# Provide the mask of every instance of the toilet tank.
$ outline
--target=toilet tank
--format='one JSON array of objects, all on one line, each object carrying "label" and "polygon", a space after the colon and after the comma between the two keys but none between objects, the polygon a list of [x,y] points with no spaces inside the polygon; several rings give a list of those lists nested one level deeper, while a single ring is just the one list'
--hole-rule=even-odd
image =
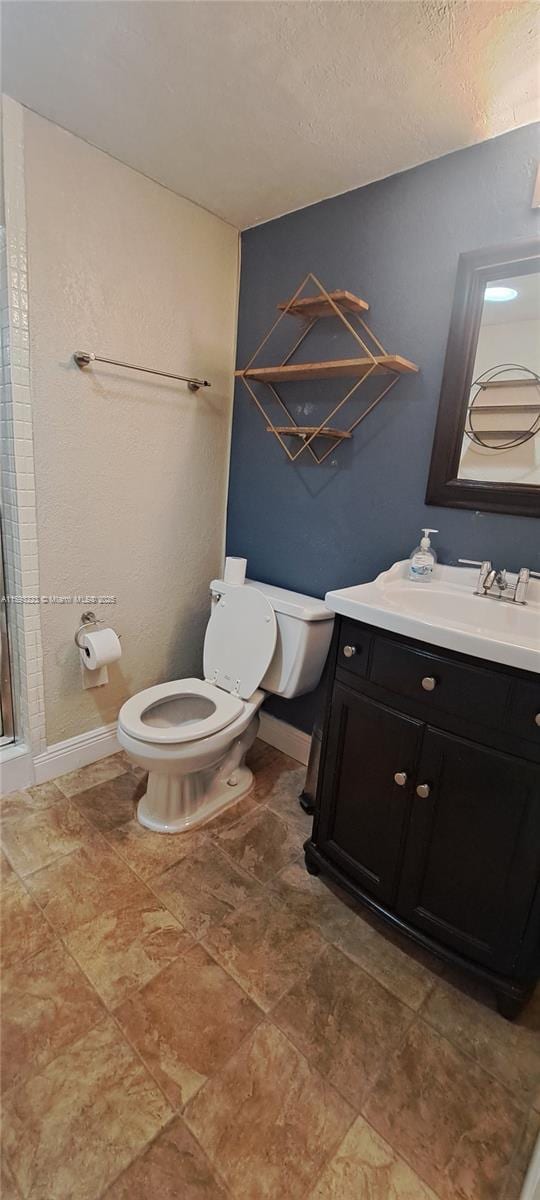
[{"label": "toilet tank", "polygon": [[[329,648],[333,629],[334,615],[321,600],[292,591],[257,581],[247,579],[243,586],[257,588],[268,598],[276,614],[277,632],[276,645],[271,663],[259,686],[267,692],[287,698],[298,696],[313,690],[319,682]],[[219,580],[213,580],[210,587],[213,600],[238,586]]]}]

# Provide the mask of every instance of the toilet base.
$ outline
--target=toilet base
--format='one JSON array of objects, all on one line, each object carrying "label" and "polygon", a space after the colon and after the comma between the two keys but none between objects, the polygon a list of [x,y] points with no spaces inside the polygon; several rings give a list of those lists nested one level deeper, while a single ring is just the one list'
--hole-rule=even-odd
[{"label": "toilet base", "polygon": [[247,766],[241,765],[232,771],[228,780],[214,768],[203,770],[181,777],[150,772],[146,794],[138,801],[137,818],[142,826],[158,833],[181,833],[197,827],[209,821],[249,792],[253,783],[253,774]]}]

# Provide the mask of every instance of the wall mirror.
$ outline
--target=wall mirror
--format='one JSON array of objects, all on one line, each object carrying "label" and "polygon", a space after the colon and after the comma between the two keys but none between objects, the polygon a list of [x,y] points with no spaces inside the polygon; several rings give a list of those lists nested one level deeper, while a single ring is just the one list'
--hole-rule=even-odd
[{"label": "wall mirror", "polygon": [[535,516],[540,515],[540,238],[460,255],[426,501],[431,504]]}]

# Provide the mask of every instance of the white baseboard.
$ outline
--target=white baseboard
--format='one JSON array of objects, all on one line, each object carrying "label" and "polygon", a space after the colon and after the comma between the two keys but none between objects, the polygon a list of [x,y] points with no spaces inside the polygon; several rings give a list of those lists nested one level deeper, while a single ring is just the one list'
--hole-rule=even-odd
[{"label": "white baseboard", "polygon": [[0,795],[5,796],[13,792],[32,786],[35,781],[34,767],[30,749],[24,744],[18,743],[13,745],[8,745],[0,749]]},{"label": "white baseboard", "polygon": [[46,751],[34,758],[35,783],[43,783],[59,775],[72,771],[115,753],[120,749],[116,735],[116,721],[108,725],[102,726],[48,747]]},{"label": "white baseboard", "polygon": [[[120,749],[116,735],[116,722],[89,731],[53,745],[33,759],[26,747],[17,746],[7,752],[1,763],[3,795],[11,791],[49,781],[59,775],[72,771],[115,753]],[[260,738],[302,764],[307,765],[311,740],[308,734],[264,712],[260,716]]]},{"label": "white baseboard", "polygon": [[310,735],[262,711],[260,715],[260,727],[258,736],[265,742],[281,751],[304,765],[308,763],[311,740]]}]

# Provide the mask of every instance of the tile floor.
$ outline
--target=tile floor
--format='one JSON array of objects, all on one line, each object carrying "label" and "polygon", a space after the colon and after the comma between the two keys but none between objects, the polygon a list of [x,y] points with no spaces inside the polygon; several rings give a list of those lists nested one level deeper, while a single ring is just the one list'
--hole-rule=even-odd
[{"label": "tile floor", "polygon": [[257,780],[252,794],[200,832],[174,837],[152,835],[134,821],[134,804],[145,782],[120,754],[41,786],[6,797],[1,804],[3,1132],[2,1200],[305,1200],[516,1200],[540,1124],[540,995],[513,1026],[495,1014],[490,995],[388,935],[321,879],[306,874],[300,853],[311,824],[296,803],[305,772],[294,762],[259,742],[251,757]]}]

